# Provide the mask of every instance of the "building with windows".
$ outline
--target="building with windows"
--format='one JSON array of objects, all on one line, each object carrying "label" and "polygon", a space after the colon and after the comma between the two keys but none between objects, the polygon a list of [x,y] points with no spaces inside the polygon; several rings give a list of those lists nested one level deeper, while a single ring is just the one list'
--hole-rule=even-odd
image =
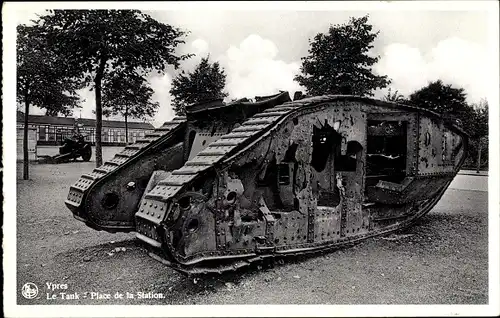
[{"label": "building with windows", "polygon": [[[28,119],[29,129],[34,131],[36,135],[36,145],[60,145],[65,138],[70,138],[75,132],[76,125],[78,122],[80,133],[84,136],[85,140],[95,144],[95,119],[45,116],[41,115],[29,115]],[[102,120],[102,144],[108,146],[121,146],[126,144],[125,131],[125,121]],[[154,125],[144,122],[128,122],[128,142],[132,143],[154,130]],[[17,131],[18,139],[23,137],[24,117],[24,112],[17,111]]]}]

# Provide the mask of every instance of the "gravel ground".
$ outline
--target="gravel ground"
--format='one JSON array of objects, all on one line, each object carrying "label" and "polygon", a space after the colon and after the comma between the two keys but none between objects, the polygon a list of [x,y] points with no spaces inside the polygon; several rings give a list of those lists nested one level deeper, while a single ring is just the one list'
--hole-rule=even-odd
[{"label": "gravel ground", "polygon": [[[236,273],[190,279],[149,258],[136,243],[133,234],[112,234],[94,231],[74,219],[64,203],[68,188],[83,172],[92,170],[94,163],[77,162],[57,165],[31,165],[31,180],[22,180],[22,164],[18,164],[17,207],[17,240],[18,304],[484,304],[488,302],[488,279],[487,192],[464,190],[473,178],[482,185],[486,184],[487,177],[459,176],[435,208],[413,227],[384,237],[372,238],[354,247],[312,257],[288,260],[284,265],[266,265],[263,269],[253,268]],[[28,281],[37,284],[40,292],[36,299],[28,300],[20,296],[21,286]],[[132,299],[96,299],[107,294],[113,298],[116,292],[126,295],[126,291],[136,296]],[[79,299],[63,300],[60,291],[70,295],[77,293]],[[65,289],[50,290],[46,283],[61,284]],[[138,292],[163,298],[138,299]]]}]

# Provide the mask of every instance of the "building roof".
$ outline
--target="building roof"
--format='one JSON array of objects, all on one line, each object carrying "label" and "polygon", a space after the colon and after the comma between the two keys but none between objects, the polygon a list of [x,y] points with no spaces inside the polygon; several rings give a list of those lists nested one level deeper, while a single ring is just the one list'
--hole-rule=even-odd
[{"label": "building roof", "polygon": [[[56,117],[40,115],[28,115],[28,122],[32,124],[54,125],[71,126],[75,125],[76,121],[88,127],[91,126],[91,127],[95,126],[95,119],[84,118],[80,118],[76,119],[71,117]],[[140,129],[153,130],[154,126],[150,123],[144,122],[132,122],[128,121],[128,129]],[[102,126],[108,128],[125,128],[125,121],[109,120],[102,120]],[[17,122],[24,122],[24,113],[20,111],[17,111]]]}]

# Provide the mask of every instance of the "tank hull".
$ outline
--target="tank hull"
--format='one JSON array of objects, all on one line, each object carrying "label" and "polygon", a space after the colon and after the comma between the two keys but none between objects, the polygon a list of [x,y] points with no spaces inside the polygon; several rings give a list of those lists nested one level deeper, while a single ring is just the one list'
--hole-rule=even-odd
[{"label": "tank hull", "polygon": [[[200,108],[187,116],[182,164],[170,165],[168,171],[155,173],[135,207],[132,221],[130,211],[126,212],[127,225],[150,250],[150,256],[183,273],[194,274],[234,270],[265,259],[316,253],[338,248],[409,226],[431,210],[441,197],[465,160],[467,136],[462,130],[433,113],[419,108],[352,96],[322,96],[281,103],[259,104],[249,116],[234,118],[230,116],[211,126],[199,114]],[[99,217],[112,220],[117,217],[103,211]],[[96,195],[88,194],[84,201],[91,202]]]}]

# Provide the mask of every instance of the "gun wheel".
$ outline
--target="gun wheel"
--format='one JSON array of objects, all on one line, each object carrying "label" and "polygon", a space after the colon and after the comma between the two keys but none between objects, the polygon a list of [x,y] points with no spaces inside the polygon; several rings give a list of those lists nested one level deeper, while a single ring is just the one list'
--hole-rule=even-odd
[{"label": "gun wheel", "polygon": [[92,153],[90,148],[89,150],[84,152],[82,155],[82,156],[83,161],[87,161],[86,162],[90,161]]}]

